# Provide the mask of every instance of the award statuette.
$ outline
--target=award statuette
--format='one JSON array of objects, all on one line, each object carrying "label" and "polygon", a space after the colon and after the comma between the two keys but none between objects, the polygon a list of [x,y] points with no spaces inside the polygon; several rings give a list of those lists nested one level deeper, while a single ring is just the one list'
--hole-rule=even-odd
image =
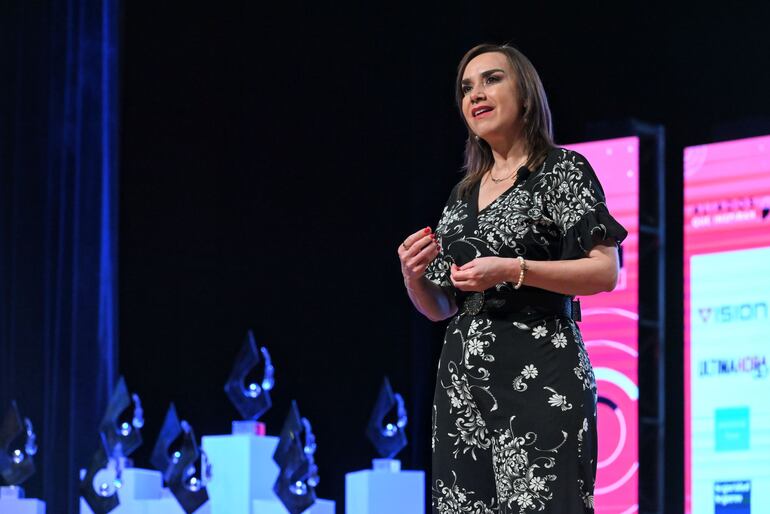
[{"label": "award statuette", "polygon": [[175,405],[171,402],[152,453],[150,460],[153,466],[161,472],[165,482],[169,482],[175,464],[179,461],[181,455],[178,451],[170,453],[172,447],[182,433],[182,427],[176,411]]},{"label": "award statuette", "polygon": [[[120,459],[127,457],[142,444],[142,437],[139,429],[144,426],[143,411],[138,395],[134,394],[129,397],[125,379],[121,376],[109,402],[108,406],[99,428],[103,445],[107,455]],[[134,403],[134,409],[131,424],[126,420],[121,420],[121,416],[131,406],[131,399]]]},{"label": "award statuette", "polygon": [[[151,457],[151,463],[163,473],[163,478],[172,494],[187,514],[193,513],[208,500],[206,485],[211,476],[211,469],[207,462],[206,457],[197,444],[192,428],[184,419],[180,422],[173,402],[169,408]],[[196,477],[196,463],[200,458],[200,477]]]},{"label": "award statuette", "polygon": [[[110,399],[104,416],[99,426],[101,445],[94,455],[88,468],[81,471],[80,493],[94,514],[106,514],[119,505],[118,490],[122,485],[122,472],[125,467],[130,467],[131,463],[127,457],[142,444],[140,429],[144,424],[143,412],[138,394],[129,395],[124,378],[120,377],[117,385]],[[134,407],[130,423],[123,417],[131,405],[133,399]]]},{"label": "award statuette", "polygon": [[273,364],[266,348],[257,346],[253,332],[248,330],[224,387],[225,393],[240,415],[240,419],[233,420],[231,432],[225,435],[209,435],[203,437],[201,446],[214,470],[214,477],[207,486],[211,511],[215,513],[239,514],[268,513],[271,505],[282,508],[272,489],[280,468],[272,459],[279,438],[267,435],[266,425],[258,420],[272,405],[270,394],[275,385]]},{"label": "award statuette", "polygon": [[405,429],[407,422],[407,415],[402,395],[393,392],[389,380],[385,377],[366,429],[367,436],[383,459],[393,459],[407,444]]},{"label": "award statuette", "polygon": [[[12,401],[3,418],[0,428],[0,475],[17,498],[23,498],[23,489],[18,487],[35,473],[35,468],[33,457],[37,451],[34,432],[30,420],[21,416],[15,401]],[[24,434],[26,439],[22,447],[20,438]]]},{"label": "award statuette", "polygon": [[[263,346],[258,350],[252,330],[248,332],[242,347],[236,359],[224,388],[227,395],[244,420],[256,420],[273,405],[269,394],[274,385],[274,369],[267,349]],[[264,368],[261,383],[252,382],[246,384],[247,377],[259,364],[264,360]]]},{"label": "award statuette", "polygon": [[275,493],[289,512],[293,514],[300,514],[313,505],[316,500],[315,488],[319,482],[318,469],[314,461],[314,454],[316,450],[315,436],[312,432],[312,428],[308,420],[300,417],[296,402],[292,401],[290,410],[282,430],[279,442],[273,457],[280,469],[279,474],[273,489]]},{"label": "award statuette", "polygon": [[303,428],[296,401],[292,401],[290,409],[279,436],[278,444],[273,456],[273,460],[277,463],[279,467],[283,467],[286,462],[292,440],[296,437],[295,434],[300,434]]},{"label": "award statuette", "polygon": [[359,514],[423,514],[425,498],[425,473],[419,470],[402,470],[400,461],[394,458],[407,444],[405,430],[407,423],[407,414],[403,398],[392,390],[389,380],[385,377],[366,429],[367,436],[374,445],[381,458],[373,459],[373,468],[347,473],[345,482],[346,512],[355,512]]},{"label": "award statuette", "polygon": [[99,447],[93,456],[89,467],[81,471],[80,491],[81,495],[91,509],[96,514],[105,514],[116,508],[119,504],[118,489],[121,485],[119,463],[117,459],[109,458],[105,452],[103,447]]}]

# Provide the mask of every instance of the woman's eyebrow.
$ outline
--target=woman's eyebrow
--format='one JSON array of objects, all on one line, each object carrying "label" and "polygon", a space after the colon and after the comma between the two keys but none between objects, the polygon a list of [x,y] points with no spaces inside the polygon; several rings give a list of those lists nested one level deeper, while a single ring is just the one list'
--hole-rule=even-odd
[{"label": "woman's eyebrow", "polygon": [[[497,72],[501,72],[505,73],[503,69],[490,69],[480,73],[481,78],[485,78]],[[462,85],[470,84],[471,80],[468,78],[461,80]]]}]

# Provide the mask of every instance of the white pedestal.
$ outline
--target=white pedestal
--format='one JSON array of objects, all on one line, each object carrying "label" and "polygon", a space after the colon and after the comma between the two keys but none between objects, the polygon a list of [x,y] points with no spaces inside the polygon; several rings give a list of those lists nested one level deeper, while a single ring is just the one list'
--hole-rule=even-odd
[{"label": "white pedestal", "polygon": [[46,508],[45,503],[41,500],[29,498],[0,498],[0,514],[45,514]]},{"label": "white pedestal", "polygon": [[346,497],[345,512],[349,514],[424,514],[425,491],[424,484],[424,471],[400,470],[400,461],[393,459],[375,459],[374,465],[376,469],[347,473],[345,491]]},{"label": "white pedestal", "polygon": [[163,486],[163,480],[161,471],[137,468],[126,468],[122,474],[122,486],[119,490],[118,494],[121,504],[139,500],[157,499],[161,497]]},{"label": "white pedestal", "polygon": [[[162,490],[162,475],[159,471],[137,468],[127,468],[122,471],[121,477],[122,479],[122,487],[118,490],[119,506],[110,514],[147,514],[146,505],[138,500],[148,500],[161,498]],[[84,499],[80,498],[80,514],[92,514],[92,511]]]},{"label": "white pedestal", "polygon": [[[253,500],[253,514],[288,514],[288,510],[284,506],[278,499],[272,500]],[[335,502],[323,499],[317,499],[315,503],[308,509],[301,514],[335,514]]]},{"label": "white pedestal", "polygon": [[[202,437],[202,446],[212,467],[212,477],[207,486],[212,514],[284,514],[288,512],[274,493],[273,488],[279,473],[278,465],[273,461],[273,455],[280,439],[273,436],[259,436],[251,434],[233,434],[235,435],[207,436]],[[314,505],[304,513],[310,514],[335,514],[335,502],[319,498]]]},{"label": "white pedestal", "polygon": [[45,514],[46,507],[44,502],[40,500],[31,498],[25,498],[25,494],[24,489],[20,486],[2,486],[0,489],[0,514]]},{"label": "white pedestal", "polygon": [[[168,489],[162,487],[163,479],[160,471],[135,468],[128,468],[123,470],[122,477],[123,484],[118,493],[120,505],[109,514],[186,514],[182,508]],[[80,514],[94,514],[83,498],[80,498]],[[197,510],[195,514],[211,514],[209,501]],[[6,513],[0,509],[0,514]]]},{"label": "white pedestal", "polygon": [[213,514],[251,514],[252,501],[256,499],[274,500],[273,486],[278,476],[279,469],[272,457],[278,443],[278,437],[249,435],[237,435],[203,436],[202,445],[212,469],[212,476],[207,488]]}]

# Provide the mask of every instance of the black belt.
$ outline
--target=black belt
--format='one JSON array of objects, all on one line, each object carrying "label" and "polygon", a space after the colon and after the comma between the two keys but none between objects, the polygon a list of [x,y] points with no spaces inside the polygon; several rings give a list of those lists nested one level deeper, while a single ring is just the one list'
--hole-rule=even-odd
[{"label": "black belt", "polygon": [[581,322],[580,302],[572,297],[535,289],[529,289],[513,292],[505,292],[489,291],[472,293],[464,297],[461,302],[460,314],[477,315],[481,312],[485,312],[493,316],[502,316],[509,314],[521,313],[528,316],[533,314],[562,316]]}]

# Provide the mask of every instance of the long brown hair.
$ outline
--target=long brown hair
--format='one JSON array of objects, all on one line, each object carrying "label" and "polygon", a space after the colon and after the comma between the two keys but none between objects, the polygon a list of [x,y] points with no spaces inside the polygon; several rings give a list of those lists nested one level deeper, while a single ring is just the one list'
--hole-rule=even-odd
[{"label": "long brown hair", "polygon": [[529,59],[518,50],[508,45],[482,44],[471,49],[463,56],[458,67],[455,89],[456,103],[468,131],[465,149],[464,177],[459,186],[459,194],[464,197],[476,183],[480,181],[484,173],[490,169],[494,162],[491,148],[483,139],[477,138],[468,125],[462,112],[462,103],[464,95],[462,89],[462,80],[465,69],[470,60],[484,53],[497,52],[506,56],[516,76],[519,98],[523,106],[523,132],[529,157],[524,166],[534,171],[542,164],[549,150],[554,147],[551,114],[544,89],[540,77]]}]

